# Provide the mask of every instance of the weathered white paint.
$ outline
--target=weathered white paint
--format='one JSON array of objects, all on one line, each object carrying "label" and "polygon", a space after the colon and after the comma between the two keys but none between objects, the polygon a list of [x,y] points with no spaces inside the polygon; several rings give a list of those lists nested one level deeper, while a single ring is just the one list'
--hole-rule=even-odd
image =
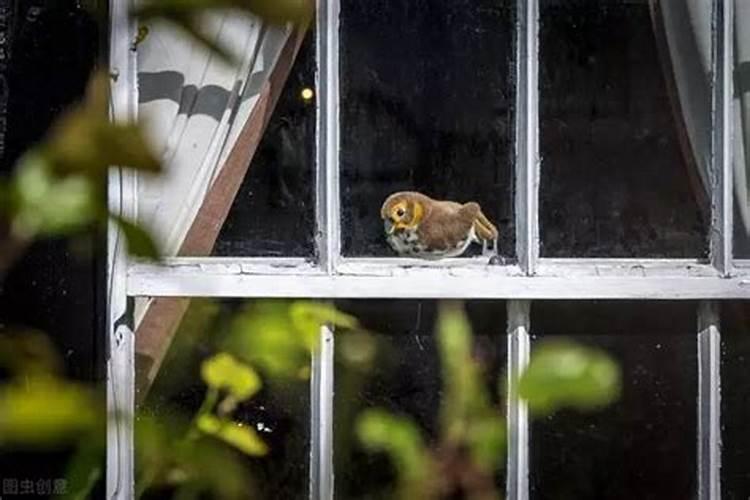
[{"label": "weathered white paint", "polygon": [[311,427],[310,484],[310,498],[314,500],[332,500],[334,488],[333,454],[334,402],[334,331],[326,324],[321,328],[319,349],[313,356],[311,392]]},{"label": "weathered white paint", "polygon": [[316,163],[316,241],[318,255],[323,268],[328,274],[333,274],[340,255],[341,239],[340,221],[339,154],[339,18],[340,5],[338,0],[318,0],[318,15],[316,52],[318,65],[316,88],[317,88],[317,116],[316,139],[317,150]]},{"label": "weathered white paint", "polygon": [[721,465],[721,373],[720,369],[721,357],[720,310],[718,303],[704,300],[700,305],[698,313],[698,330],[697,341],[698,363],[698,428],[697,451],[698,477],[698,500],[721,499],[720,469]]},{"label": "weathered white paint", "polygon": [[509,500],[527,500],[529,495],[528,487],[529,469],[529,417],[527,404],[516,396],[513,382],[519,378],[529,363],[530,355],[530,302],[514,300],[508,302],[507,307],[508,314],[507,347],[508,356],[507,361],[508,384],[507,389],[507,424],[508,438],[506,495]]},{"label": "weathered white paint", "polygon": [[733,206],[732,185],[733,179],[732,150],[733,146],[732,129],[733,85],[734,74],[733,55],[733,33],[734,29],[733,10],[734,1],[713,0],[713,60],[712,64],[713,76],[712,120],[711,195],[712,214],[711,223],[710,250],[712,263],[722,275],[727,275],[731,272],[733,253]]},{"label": "weathered white paint", "polygon": [[[106,493],[108,499],[129,500],[134,497],[134,452],[133,427],[135,367],[134,362],[134,340],[132,311],[129,307],[126,289],[127,256],[123,236],[115,225],[110,224],[108,232],[107,277],[107,333],[108,338],[107,381],[107,412],[110,417],[107,422]],[[132,6],[130,1],[112,1],[109,6],[110,18],[110,72],[111,76],[110,117],[115,122],[131,122],[137,117],[136,54],[130,50],[132,42],[135,38],[136,26],[129,18],[128,11]],[[110,170],[108,188],[108,205],[111,212],[132,219],[135,215],[135,204],[136,176],[130,171],[116,167]]]},{"label": "weathered white paint", "polygon": [[[687,299],[750,298],[750,275],[730,277],[691,275],[684,269],[681,275],[662,273],[652,275],[608,276],[581,274],[523,276],[516,267],[516,275],[509,275],[510,268],[490,267],[482,269],[460,268],[434,269],[425,267],[417,268],[394,268],[393,273],[385,275],[331,275],[312,270],[307,274],[261,274],[244,272],[235,266],[209,266],[191,265],[172,267],[145,264],[133,266],[128,274],[128,294],[139,296],[281,297],[356,298],[446,298],[569,299],[623,298],[636,299]],[[709,271],[701,267],[701,272]]]},{"label": "weathered white paint", "polygon": [[538,85],[539,45],[538,41],[539,15],[538,0],[518,0],[516,4],[518,19],[516,26],[516,99],[515,128],[516,192],[515,201],[516,223],[516,252],[520,266],[526,274],[533,275],[536,271],[536,262],[539,255],[539,224],[538,207],[540,162],[539,145],[539,124],[538,107],[539,94]]}]

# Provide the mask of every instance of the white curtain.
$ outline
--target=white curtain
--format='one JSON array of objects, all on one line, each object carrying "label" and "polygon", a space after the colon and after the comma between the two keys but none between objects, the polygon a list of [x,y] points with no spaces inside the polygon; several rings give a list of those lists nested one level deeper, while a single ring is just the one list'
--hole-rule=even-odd
[{"label": "white curtain", "polygon": [[138,198],[138,219],[153,231],[165,255],[176,255],[211,185],[257,100],[291,30],[269,26],[256,19],[228,11],[205,19],[215,42],[227,48],[236,57],[239,64],[231,65],[169,25],[148,26],[148,33],[138,47],[139,116],[147,124],[149,136],[160,153],[166,169],[165,174],[156,178],[144,176],[139,179]]},{"label": "white curtain", "polygon": [[[709,190],[708,175],[711,133],[710,112],[711,95],[710,83],[711,28],[712,0],[652,0],[652,7],[656,4],[661,16],[654,22],[662,23],[667,43],[682,116],[697,169],[705,189]],[[739,251],[746,257],[750,249],[750,181],[748,149],[750,145],[750,0],[735,0],[734,51],[735,65],[733,107],[733,169],[735,189],[735,232]]]}]

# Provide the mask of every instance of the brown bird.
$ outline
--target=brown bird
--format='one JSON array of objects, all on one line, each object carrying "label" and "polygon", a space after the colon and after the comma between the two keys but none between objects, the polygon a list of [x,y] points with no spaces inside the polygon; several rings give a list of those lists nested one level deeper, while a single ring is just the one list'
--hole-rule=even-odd
[{"label": "brown bird", "polygon": [[381,217],[384,221],[384,227],[387,240],[391,247],[400,255],[432,259],[461,256],[472,242],[482,243],[485,251],[491,241],[497,255],[497,245],[498,231],[482,212],[478,203],[472,202],[461,204],[456,202],[436,200],[418,192],[406,191],[392,194],[384,202],[381,209]]}]

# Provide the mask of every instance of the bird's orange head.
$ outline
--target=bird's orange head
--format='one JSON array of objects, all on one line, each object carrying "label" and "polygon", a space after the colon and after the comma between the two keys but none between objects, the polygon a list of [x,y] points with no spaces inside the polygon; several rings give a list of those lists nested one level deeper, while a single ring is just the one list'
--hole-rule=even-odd
[{"label": "bird's orange head", "polygon": [[381,208],[381,217],[384,221],[385,230],[387,234],[391,234],[397,230],[414,229],[418,226],[424,215],[425,208],[417,193],[407,192],[399,192],[391,195],[386,199]]}]

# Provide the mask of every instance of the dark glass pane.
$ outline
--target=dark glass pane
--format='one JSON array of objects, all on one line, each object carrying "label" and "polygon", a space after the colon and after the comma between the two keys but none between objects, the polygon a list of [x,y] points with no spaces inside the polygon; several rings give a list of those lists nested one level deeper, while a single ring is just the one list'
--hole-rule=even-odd
[{"label": "dark glass pane", "polygon": [[722,460],[721,479],[722,498],[733,500],[747,499],[750,495],[750,434],[747,429],[750,418],[750,385],[748,385],[748,375],[750,371],[750,304],[746,301],[724,302],[721,313],[721,338],[722,346],[721,381]]},{"label": "dark glass pane", "polygon": [[531,497],[535,499],[683,499],[694,498],[696,489],[696,435],[697,361],[695,304],[686,302],[561,302],[535,302],[532,306],[532,342],[553,336],[564,336],[574,341],[604,349],[619,363],[623,376],[623,389],[619,401],[601,411],[589,413],[562,411],[545,418],[531,419]]},{"label": "dark glass pane", "polygon": [[219,256],[265,256],[314,257],[315,206],[315,162],[314,158],[315,136],[315,102],[314,93],[315,77],[315,48],[312,30],[301,47],[265,133],[219,235],[213,254]]},{"label": "dark glass pane", "polygon": [[341,176],[343,253],[349,256],[395,256],[384,239],[380,208],[388,195],[397,191],[419,191],[433,198],[461,202],[476,201],[500,231],[500,252],[510,256],[514,254],[512,149],[513,139],[513,2],[505,0],[439,1],[374,0],[370,1],[344,0],[341,6],[341,112]]},{"label": "dark glass pane", "polygon": [[[358,447],[354,433],[354,421],[359,412],[367,408],[377,407],[410,417],[419,425],[427,439],[434,439],[438,433],[438,417],[442,391],[441,367],[434,336],[437,302],[408,300],[395,301],[375,300],[341,301],[338,306],[359,318],[366,328],[376,334],[377,355],[370,369],[365,373],[348,368],[341,360],[341,349],[337,349],[335,400],[334,454],[336,475],[336,498],[382,498],[393,485],[394,469],[384,456],[367,454]],[[481,364],[493,397],[499,398],[498,383],[500,374],[504,373],[506,360],[506,307],[503,302],[483,301],[469,301],[465,306],[474,332],[475,357]],[[498,476],[497,484],[501,492],[504,487],[504,479]]]},{"label": "dark glass pane", "polygon": [[[272,376],[256,363],[252,367],[261,374],[263,386],[259,393],[241,403],[226,417],[256,430],[268,447],[268,455],[261,457],[252,457],[241,454],[230,447],[225,448],[234,458],[233,462],[246,470],[243,477],[249,480],[253,490],[247,492],[247,498],[283,500],[295,500],[309,497],[310,425],[310,391],[309,380]],[[206,387],[201,378],[201,363],[218,352],[230,352],[236,358],[242,357],[238,351],[225,348],[232,320],[253,301],[226,299],[220,302],[204,299],[192,299],[172,342],[170,349],[140,409],[140,415],[156,418],[161,424],[175,430],[176,436],[184,436],[187,422],[195,417],[205,399]],[[153,487],[144,498],[148,499],[171,498],[174,492],[168,486]],[[143,370],[149,368],[147,359],[137,359],[138,387],[144,387]],[[220,483],[228,479],[220,471],[212,470],[212,477]],[[268,316],[265,321],[273,322],[276,318]],[[214,413],[222,412],[220,403]]]},{"label": "dark glass pane", "polygon": [[[697,93],[687,107],[681,107],[678,92],[685,88],[676,71],[679,60],[672,61],[660,9],[648,6],[666,3],[643,0],[541,0],[540,50],[540,145],[542,158],[540,202],[541,254],[548,257],[705,257],[707,253],[708,203],[699,170],[708,154],[709,127],[687,129],[685,123],[709,123],[710,92]],[[678,44],[684,60],[698,60],[699,55]]]}]

